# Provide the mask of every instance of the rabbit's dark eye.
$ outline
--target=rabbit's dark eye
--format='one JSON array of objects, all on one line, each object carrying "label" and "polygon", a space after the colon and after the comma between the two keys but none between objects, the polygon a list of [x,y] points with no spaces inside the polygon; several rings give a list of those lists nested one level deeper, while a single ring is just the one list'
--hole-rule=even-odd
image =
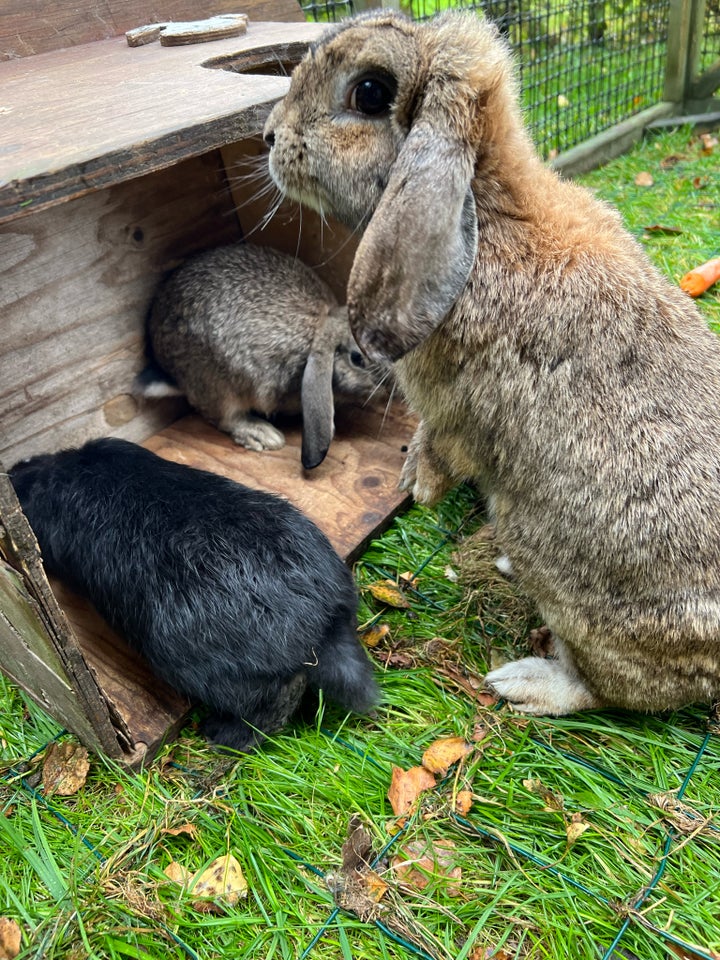
[{"label": "rabbit's dark eye", "polygon": [[361,80],[349,90],[348,105],[352,110],[367,116],[379,116],[388,112],[395,96],[396,91],[395,84],[389,79],[382,79],[374,77],[369,77]]},{"label": "rabbit's dark eye", "polygon": [[365,359],[361,352],[356,350],[350,351],[350,361],[353,366],[361,368],[365,368]]}]

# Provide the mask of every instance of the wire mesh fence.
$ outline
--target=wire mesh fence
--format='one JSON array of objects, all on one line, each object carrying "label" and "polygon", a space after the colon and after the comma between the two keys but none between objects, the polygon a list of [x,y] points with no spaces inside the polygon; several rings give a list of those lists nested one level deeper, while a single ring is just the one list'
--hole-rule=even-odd
[{"label": "wire mesh fence", "polygon": [[[417,20],[425,19],[448,7],[475,10],[496,22],[516,53],[526,117],[536,144],[546,158],[550,158],[662,101],[665,80],[671,0],[648,0],[644,4],[614,0],[504,0],[414,0],[401,0],[398,9]],[[720,52],[720,1],[707,0],[699,59],[701,71],[714,63]],[[366,5],[362,0],[327,0],[302,7],[310,19],[335,21],[351,14]]]}]

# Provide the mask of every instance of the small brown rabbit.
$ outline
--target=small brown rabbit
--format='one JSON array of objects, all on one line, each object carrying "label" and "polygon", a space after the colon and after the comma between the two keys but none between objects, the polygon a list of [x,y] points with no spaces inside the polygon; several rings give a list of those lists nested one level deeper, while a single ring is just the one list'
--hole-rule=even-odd
[{"label": "small brown rabbit", "polygon": [[323,461],[333,435],[334,399],[367,400],[390,373],[390,364],[371,364],[365,360],[350,332],[346,308],[339,306],[332,292],[309,267],[292,257],[267,247],[239,243],[209,250],[184,263],[161,284],[152,305],[147,329],[155,360],[175,383],[170,383],[152,364],[136,378],[135,393],[151,398],[180,392],[208,420],[232,436],[236,443],[253,450],[278,449],[285,443],[281,430],[256,413],[269,416],[276,412],[303,413],[302,464],[309,469]]},{"label": "small brown rabbit", "polygon": [[348,315],[359,345],[371,359],[394,360],[399,386],[421,420],[400,480],[419,502],[432,503],[459,480],[474,480],[488,496],[507,564],[535,602],[555,636],[555,658],[528,657],[490,672],[487,683],[525,713],[558,715],[603,705],[655,711],[720,697],[720,344],[687,296],[663,279],[611,209],[542,165],[522,124],[510,53],[494,27],[471,14],[448,14],[419,25],[389,11],[377,11],[331,27],[295,70],[287,96],[274,108],[265,128],[272,176],[284,191],[364,230],[348,284]]}]

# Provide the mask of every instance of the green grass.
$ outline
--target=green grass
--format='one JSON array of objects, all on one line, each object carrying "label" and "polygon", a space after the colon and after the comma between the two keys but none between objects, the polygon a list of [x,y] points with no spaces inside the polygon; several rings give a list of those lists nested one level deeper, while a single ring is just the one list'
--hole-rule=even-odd
[{"label": "green grass", "polygon": [[[134,774],[94,757],[87,784],[74,796],[45,798],[31,786],[40,751],[60,729],[6,680],[0,682],[0,914],[16,919],[24,933],[22,957],[60,960],[146,958],[240,958],[394,960],[422,956],[476,960],[487,957],[599,960],[621,932],[617,956],[667,960],[669,936],[703,948],[698,957],[720,951],[720,892],[712,879],[720,875],[720,843],[712,826],[694,836],[669,832],[667,819],[647,795],[680,790],[700,825],[720,807],[720,738],[706,739],[705,713],[697,709],[655,718],[609,712],[556,719],[529,719],[492,705],[479,707],[466,692],[494,655],[519,652],[529,613],[500,581],[470,595],[457,579],[456,549],[484,523],[468,490],[460,488],[434,510],[415,506],[372,545],[356,567],[363,622],[382,621],[391,628],[374,652],[385,698],[373,718],[344,717],[331,707],[282,731],[263,749],[234,763],[210,750],[191,725],[146,768]],[[687,130],[646,140],[628,155],[583,179],[600,195],[619,206],[629,226],[670,280],[713,255],[720,187],[712,173],[718,155],[705,157]],[[368,826],[376,852],[391,844],[377,868],[392,887],[384,899],[402,924],[404,945],[395,941],[393,930],[335,909],[325,874],[338,870],[348,822],[357,813]],[[465,764],[430,792],[399,834],[387,799],[392,767],[418,765],[424,748],[440,736],[471,736],[479,724],[486,732]],[[202,913],[191,895],[165,878],[164,870],[173,860],[196,872],[229,851],[238,858],[249,884],[248,898],[234,907]],[[433,876],[425,890],[400,887],[387,861],[408,842],[452,841],[454,863],[462,869],[458,897],[444,876]],[[368,585],[407,572],[418,574],[409,609],[389,609],[374,600]],[[452,793],[472,783],[474,806],[462,819],[453,814]],[[711,323],[720,325],[719,293],[711,290],[698,302]],[[643,227],[657,223],[681,228],[681,234],[647,234]],[[573,818],[588,826],[573,844],[567,840]],[[653,187],[636,187],[635,175],[651,172]],[[192,823],[195,835],[167,832]]]}]

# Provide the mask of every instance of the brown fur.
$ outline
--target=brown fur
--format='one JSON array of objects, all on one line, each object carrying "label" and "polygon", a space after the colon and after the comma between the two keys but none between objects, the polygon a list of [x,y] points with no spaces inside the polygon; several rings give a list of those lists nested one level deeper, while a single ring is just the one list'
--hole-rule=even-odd
[{"label": "brown fur", "polygon": [[[462,479],[479,483],[491,502],[499,540],[521,585],[532,596],[555,639],[556,659],[530,657],[492,671],[487,680],[496,691],[526,712],[559,714],[602,705],[657,711],[720,695],[720,512],[716,505],[720,475],[720,345],[688,297],[662,278],[611,209],[542,166],[522,125],[509,53],[493,28],[472,15],[449,14],[423,25],[386,12],[358,18],[331,30],[294,73],[290,91],[268,120],[272,173],[280,187],[365,229],[349,281],[348,306],[354,335],[369,357],[395,359],[397,378],[411,406],[422,418],[400,481],[420,502],[431,503]],[[398,92],[387,115],[368,117],[347,108],[347,91],[368,73],[394,77]]]}]

